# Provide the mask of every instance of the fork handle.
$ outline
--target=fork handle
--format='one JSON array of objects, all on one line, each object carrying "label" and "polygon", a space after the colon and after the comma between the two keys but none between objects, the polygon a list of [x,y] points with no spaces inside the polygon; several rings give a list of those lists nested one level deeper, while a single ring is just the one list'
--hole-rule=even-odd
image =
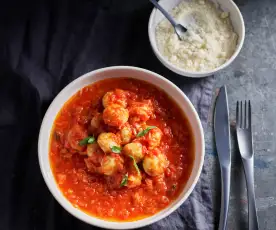
[{"label": "fork handle", "polygon": [[255,201],[254,182],[254,164],[253,157],[248,159],[242,159],[245,173],[247,187],[248,205],[248,220],[249,230],[258,230],[259,228],[258,223],[258,219],[257,214]]},{"label": "fork handle", "polygon": [[230,186],[230,172],[231,166],[230,164],[227,166],[222,165],[221,168],[221,178],[222,182],[221,187],[222,190],[221,195],[221,206],[220,215],[219,230],[226,230],[227,222],[227,217],[229,204]]}]

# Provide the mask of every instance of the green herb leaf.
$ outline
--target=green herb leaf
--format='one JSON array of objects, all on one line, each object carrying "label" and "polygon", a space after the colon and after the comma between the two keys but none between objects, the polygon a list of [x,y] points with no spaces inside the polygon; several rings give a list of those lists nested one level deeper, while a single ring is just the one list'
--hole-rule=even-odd
[{"label": "green herb leaf", "polygon": [[141,131],[137,134],[137,137],[141,137],[146,135],[151,129],[158,128],[155,126],[150,126],[145,129]]},{"label": "green herb leaf", "polygon": [[125,174],[121,182],[120,187],[125,186],[127,185],[128,179],[128,174]]},{"label": "green herb leaf", "polygon": [[89,136],[85,138],[79,142],[79,145],[82,146],[89,144],[91,144],[95,142],[96,141],[94,137],[93,136]]},{"label": "green herb leaf", "polygon": [[173,184],[172,186],[172,190],[175,190],[176,188],[176,184]]},{"label": "green herb leaf", "polygon": [[132,156],[128,156],[133,160],[133,164],[138,174],[140,175],[140,171],[138,166],[136,162],[134,157]]},{"label": "green herb leaf", "polygon": [[116,146],[112,146],[111,149],[113,153],[115,153],[120,154],[122,149],[121,148],[121,147]]},{"label": "green herb leaf", "polygon": [[91,144],[95,142],[96,141],[94,137],[90,137],[87,142],[89,144]]}]

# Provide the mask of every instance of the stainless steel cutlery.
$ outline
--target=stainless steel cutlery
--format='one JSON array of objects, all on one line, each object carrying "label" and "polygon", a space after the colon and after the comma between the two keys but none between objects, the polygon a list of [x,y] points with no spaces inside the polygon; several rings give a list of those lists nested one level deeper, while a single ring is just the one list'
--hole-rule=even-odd
[{"label": "stainless steel cutlery", "polygon": [[222,86],[220,90],[217,99],[215,108],[214,121],[214,125],[215,139],[218,156],[220,165],[222,185],[221,206],[220,215],[219,230],[226,230],[227,220],[228,208],[229,204],[230,184],[231,161],[230,142],[230,135],[229,116],[228,103],[226,86]]},{"label": "stainless steel cutlery", "polygon": [[258,221],[255,202],[254,181],[254,159],[253,138],[252,134],[251,115],[251,105],[250,101],[245,101],[244,104],[241,102],[237,102],[236,115],[236,128],[238,144],[240,155],[241,155],[244,169],[247,187],[248,205],[248,218],[249,230],[255,230],[259,229],[258,225]]},{"label": "stainless steel cutlery", "polygon": [[[229,117],[227,93],[226,86],[221,87],[216,101],[214,117],[214,127],[216,147],[220,165],[222,190],[221,194],[221,206],[220,215],[219,230],[225,230],[227,225],[227,218],[229,202],[230,184],[231,158],[231,150]],[[248,203],[248,230],[259,230],[255,201],[254,182],[254,155],[251,120],[251,105],[250,101],[237,102],[236,115],[236,128],[239,151],[242,159],[245,175],[247,187]]]}]

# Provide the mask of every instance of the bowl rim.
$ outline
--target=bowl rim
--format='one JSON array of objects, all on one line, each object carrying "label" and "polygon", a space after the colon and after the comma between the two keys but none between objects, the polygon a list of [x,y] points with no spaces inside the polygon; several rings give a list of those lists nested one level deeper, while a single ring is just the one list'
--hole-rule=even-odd
[{"label": "bowl rim", "polygon": [[[153,22],[157,9],[154,7],[150,15],[148,25],[148,34],[150,42],[152,49],[159,60],[163,65],[172,71],[178,74],[186,77],[197,78],[206,77],[211,75],[225,68],[231,64],[233,62],[240,52],[242,47],[243,47],[245,36],[245,26],[243,17],[238,7],[234,1],[230,0],[227,0],[231,3],[238,14],[239,15],[239,19],[241,23],[241,30],[242,30],[241,34],[239,34],[240,38],[240,42],[236,48],[235,52],[232,55],[230,59],[229,59],[223,64],[212,70],[204,71],[201,72],[197,71],[188,71],[184,69],[178,67],[167,60],[160,52],[157,47],[153,45],[155,41],[154,40],[155,36],[151,36],[151,27],[153,24]],[[159,4],[161,3],[167,0],[159,0]]]},{"label": "bowl rim", "polygon": [[[80,220],[88,224],[102,228],[117,229],[133,229],[146,226],[156,222],[168,216],[180,206],[190,195],[197,183],[201,174],[205,155],[205,144],[203,128],[199,116],[189,98],[172,82],[160,75],[151,71],[142,68],[130,66],[112,66],[108,67],[97,69],[84,74],[74,80],[64,87],[56,96],[48,108],[43,118],[39,132],[38,145],[38,154],[40,170],[47,186],[51,193],[59,204],[69,213]],[[195,122],[198,127],[200,136],[198,139],[200,140],[201,144],[198,151],[200,152],[199,166],[197,170],[193,181],[187,191],[180,200],[169,209],[168,208],[162,209],[163,213],[158,212],[151,216],[136,221],[124,222],[114,222],[105,220],[88,214],[82,210],[74,207],[66,198],[62,193],[56,183],[52,183],[48,178],[45,164],[51,167],[49,157],[49,152],[47,152],[47,162],[43,162],[42,156],[45,152],[42,147],[42,143],[46,141],[42,140],[42,134],[46,132],[47,127],[46,123],[50,116],[52,108],[62,96],[62,94],[75,85],[77,82],[82,81],[91,76],[103,72],[110,70],[128,70],[142,72],[165,81],[168,84],[182,96],[190,108],[195,120]],[[56,194],[55,187],[59,191],[64,199],[61,198],[57,192]],[[49,136],[47,142],[49,145]],[[63,103],[60,108],[65,104]]]}]

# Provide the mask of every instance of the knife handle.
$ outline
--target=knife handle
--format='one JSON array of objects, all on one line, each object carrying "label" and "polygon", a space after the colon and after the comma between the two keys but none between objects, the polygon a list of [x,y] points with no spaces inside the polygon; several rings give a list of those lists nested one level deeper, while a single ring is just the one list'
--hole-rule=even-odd
[{"label": "knife handle", "polygon": [[227,222],[227,217],[229,204],[230,186],[230,171],[231,167],[230,165],[226,166],[221,165],[221,182],[222,180],[221,186],[222,184],[221,190],[222,188],[221,195],[221,206],[220,215],[219,230],[226,230]]}]

